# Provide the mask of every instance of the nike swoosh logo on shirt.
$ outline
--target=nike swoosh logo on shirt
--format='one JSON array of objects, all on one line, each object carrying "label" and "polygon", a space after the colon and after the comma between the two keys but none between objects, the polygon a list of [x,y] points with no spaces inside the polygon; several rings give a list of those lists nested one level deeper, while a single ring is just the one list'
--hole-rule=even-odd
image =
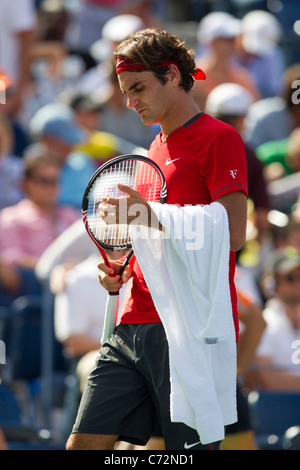
[{"label": "nike swoosh logo on shirt", "polygon": [[198,441],[198,442],[190,444],[189,444],[186,442],[185,441],[184,447],[185,449],[189,449],[201,443],[201,441]]},{"label": "nike swoosh logo on shirt", "polygon": [[177,159],[170,160],[170,158],[167,158],[166,163],[165,161],[165,165],[168,165],[180,159],[181,158],[175,158]]}]

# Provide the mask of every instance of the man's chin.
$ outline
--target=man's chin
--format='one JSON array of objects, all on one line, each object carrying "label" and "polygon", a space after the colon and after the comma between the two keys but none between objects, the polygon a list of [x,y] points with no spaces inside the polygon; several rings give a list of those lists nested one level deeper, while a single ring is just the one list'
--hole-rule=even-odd
[{"label": "man's chin", "polygon": [[151,117],[144,115],[142,115],[141,118],[143,124],[146,125],[151,125],[155,123],[153,119],[151,119]]}]

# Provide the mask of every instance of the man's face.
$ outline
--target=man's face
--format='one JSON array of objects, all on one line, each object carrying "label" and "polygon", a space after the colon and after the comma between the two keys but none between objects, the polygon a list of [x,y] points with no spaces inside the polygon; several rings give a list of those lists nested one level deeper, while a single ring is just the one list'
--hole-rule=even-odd
[{"label": "man's face", "polygon": [[163,123],[171,113],[172,106],[171,91],[174,88],[170,88],[169,81],[163,86],[151,71],[134,72],[132,71],[126,71],[119,74],[118,78],[120,87],[123,94],[127,95],[127,107],[130,109],[135,109],[140,116],[144,124],[148,125],[156,123]]}]

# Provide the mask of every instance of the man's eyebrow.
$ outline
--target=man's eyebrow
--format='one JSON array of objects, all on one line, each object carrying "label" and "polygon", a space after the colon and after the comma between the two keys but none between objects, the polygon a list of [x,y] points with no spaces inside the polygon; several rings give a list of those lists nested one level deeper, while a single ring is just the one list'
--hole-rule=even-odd
[{"label": "man's eyebrow", "polygon": [[130,91],[131,91],[141,84],[142,83],[144,83],[141,80],[139,81],[137,81],[132,84],[126,92],[126,90],[122,90],[122,91],[124,94],[129,92]]}]

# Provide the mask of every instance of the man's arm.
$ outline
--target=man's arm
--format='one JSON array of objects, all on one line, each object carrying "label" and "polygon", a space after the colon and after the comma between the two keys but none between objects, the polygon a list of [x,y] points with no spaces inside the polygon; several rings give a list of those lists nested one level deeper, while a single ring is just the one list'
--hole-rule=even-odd
[{"label": "man's arm", "polygon": [[220,203],[224,206],[227,211],[229,221],[230,241],[230,249],[233,251],[237,251],[241,249],[245,241],[246,237],[247,209],[247,197],[245,193],[241,191],[236,191],[222,196],[214,201]]}]

